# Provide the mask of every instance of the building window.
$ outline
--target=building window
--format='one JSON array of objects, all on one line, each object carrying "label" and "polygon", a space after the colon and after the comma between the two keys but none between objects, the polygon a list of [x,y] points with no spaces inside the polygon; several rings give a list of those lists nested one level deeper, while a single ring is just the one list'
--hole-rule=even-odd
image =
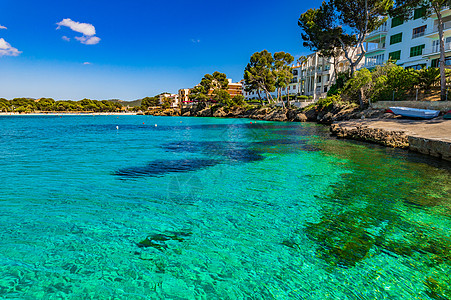
[{"label": "building window", "polygon": [[292,74],[293,72],[293,75],[298,75],[298,70],[293,70]]},{"label": "building window", "polygon": [[326,82],[330,81],[330,74],[327,74],[326,78]]},{"label": "building window", "polygon": [[396,17],[392,19],[392,23],[391,26],[392,28],[400,25],[404,23],[403,22],[402,18],[398,17]]},{"label": "building window", "polygon": [[400,60],[401,56],[401,50],[400,50],[393,52],[389,53],[389,59],[392,60]]},{"label": "building window", "polygon": [[[431,67],[436,68],[440,66],[440,62],[438,57],[437,59],[433,59],[431,63]],[[451,64],[451,56],[445,58],[445,66],[450,66]]]},{"label": "building window", "polygon": [[412,39],[417,38],[423,36],[424,36],[425,32],[427,26],[425,24],[424,26],[418,27],[413,29]]},{"label": "building window", "polygon": [[414,15],[414,20],[417,19],[424,17],[426,14],[426,8],[424,7],[416,9],[415,8]]},{"label": "building window", "polygon": [[425,47],[424,43],[423,45],[421,45],[413,47],[410,48],[410,57],[413,57],[418,56],[423,54],[423,50]]},{"label": "building window", "polygon": [[328,87],[326,85],[324,88],[324,93],[326,93],[328,89]]},{"label": "building window", "polygon": [[390,45],[402,42],[402,32],[391,36],[390,37]]},{"label": "building window", "polygon": [[317,83],[321,83],[321,76],[318,76],[317,81]]},{"label": "building window", "polygon": [[426,64],[419,64],[415,65],[406,67],[406,69],[409,69],[420,70],[424,68],[426,68]]}]

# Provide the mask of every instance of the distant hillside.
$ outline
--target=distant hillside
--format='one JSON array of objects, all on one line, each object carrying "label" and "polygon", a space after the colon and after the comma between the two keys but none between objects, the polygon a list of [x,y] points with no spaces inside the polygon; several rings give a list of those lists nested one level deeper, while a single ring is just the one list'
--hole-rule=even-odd
[{"label": "distant hillside", "polygon": [[117,99],[111,99],[107,101],[109,101],[117,103],[119,103],[124,106],[128,106],[133,107],[141,106],[142,99],[140,99],[132,101],[125,101]]}]

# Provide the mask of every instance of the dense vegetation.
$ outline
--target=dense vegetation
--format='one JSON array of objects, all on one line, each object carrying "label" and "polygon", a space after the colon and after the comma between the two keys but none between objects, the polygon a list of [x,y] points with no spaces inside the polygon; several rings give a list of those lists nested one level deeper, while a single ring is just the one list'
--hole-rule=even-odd
[{"label": "dense vegetation", "polygon": [[440,70],[436,68],[431,68],[418,70],[410,69],[406,69],[391,62],[387,62],[385,65],[378,66],[371,71],[365,68],[355,72],[353,77],[342,75],[340,80],[329,91],[329,96],[341,94],[342,98],[349,101],[358,103],[362,106],[366,106],[369,101],[375,102],[385,100],[406,100],[414,98],[420,93],[427,94],[431,92],[431,88],[440,84]]},{"label": "dense vegetation", "polygon": [[200,83],[191,90],[189,96],[190,100],[197,102],[205,102],[209,101],[218,102],[226,102],[230,100],[230,96],[228,92],[228,82],[226,74],[215,71],[213,74],[207,74],[202,78]]},{"label": "dense vegetation", "polygon": [[106,100],[101,101],[97,100],[84,99],[79,101],[73,101],[69,100],[57,101],[51,98],[42,98],[37,100],[26,98],[15,98],[11,100],[7,100],[3,98],[0,98],[0,112],[17,112],[21,113],[40,112],[117,112],[122,110],[122,105],[119,103]]},{"label": "dense vegetation", "polygon": [[[265,49],[264,51],[254,53],[251,58],[244,71],[245,91],[257,91],[258,98],[264,103],[260,92],[265,93],[266,98],[270,103],[282,101],[283,106],[285,104],[282,100],[282,90],[288,87],[293,77],[292,71],[290,65],[293,62],[294,58],[291,54],[283,52],[277,52],[273,55]],[[275,90],[278,98],[275,100],[271,94]]]}]

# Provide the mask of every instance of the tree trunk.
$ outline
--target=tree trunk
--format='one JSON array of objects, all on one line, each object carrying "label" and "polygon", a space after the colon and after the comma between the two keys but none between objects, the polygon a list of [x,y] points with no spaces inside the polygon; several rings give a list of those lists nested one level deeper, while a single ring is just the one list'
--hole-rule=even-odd
[{"label": "tree trunk", "polygon": [[[283,108],[285,108],[285,103],[283,99],[282,90],[281,88],[280,93],[280,101],[282,105]],[[285,88],[286,90],[286,87]]]},{"label": "tree trunk", "polygon": [[260,100],[262,106],[263,104],[264,106],[263,100],[261,96],[260,91],[261,90],[257,89],[257,94]]},{"label": "tree trunk", "polygon": [[290,100],[289,95],[289,82],[286,88],[287,90],[287,101],[286,99],[287,102],[286,107],[289,108],[290,107],[290,103],[289,100],[290,102],[289,98]]},{"label": "tree trunk", "polygon": [[437,16],[438,22],[439,43],[440,47],[440,57],[439,61],[440,61],[439,65],[440,69],[440,83],[441,91],[440,96],[442,101],[446,100],[446,83],[445,62],[445,47],[444,43],[443,26],[443,20],[440,11],[440,7],[434,6],[434,9]]},{"label": "tree trunk", "polygon": [[359,92],[359,96],[360,108],[363,109],[364,109],[365,103],[364,99],[364,95],[363,88],[360,88]]}]

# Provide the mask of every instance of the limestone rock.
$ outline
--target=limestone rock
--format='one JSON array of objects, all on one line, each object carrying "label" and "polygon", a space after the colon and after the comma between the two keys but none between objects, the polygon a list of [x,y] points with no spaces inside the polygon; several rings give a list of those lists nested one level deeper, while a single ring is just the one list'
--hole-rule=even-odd
[{"label": "limestone rock", "polygon": [[202,117],[211,117],[212,115],[212,113],[211,108],[205,108],[197,112],[197,116]]},{"label": "limestone rock", "polygon": [[222,107],[218,108],[213,114],[213,117],[226,117],[227,115],[227,113],[226,113],[224,108]]}]

